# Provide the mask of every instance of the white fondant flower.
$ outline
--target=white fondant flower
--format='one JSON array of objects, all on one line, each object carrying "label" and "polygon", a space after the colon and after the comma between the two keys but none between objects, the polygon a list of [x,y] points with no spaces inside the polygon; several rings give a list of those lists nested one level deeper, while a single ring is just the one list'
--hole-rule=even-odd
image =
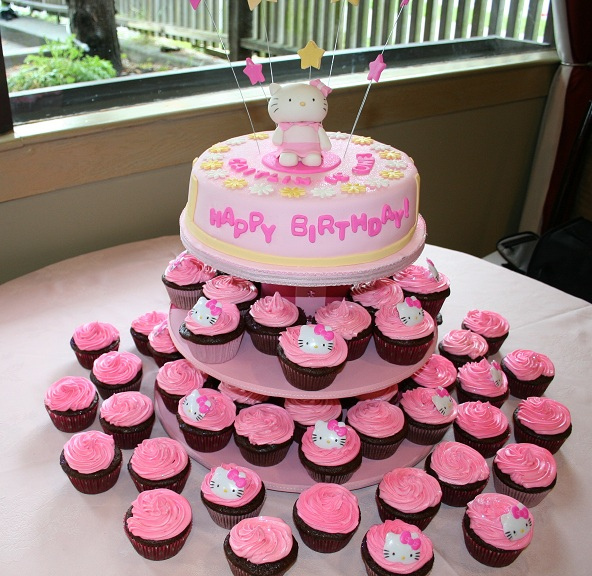
[{"label": "white fondant flower", "polygon": [[253,184],[250,188],[250,193],[255,195],[264,196],[272,194],[274,191],[274,187],[270,184],[263,182],[258,182]]},{"label": "white fondant flower", "polygon": [[399,170],[403,170],[407,168],[408,164],[403,160],[396,160],[385,165],[387,169]]},{"label": "white fondant flower", "polygon": [[349,139],[349,134],[340,132],[329,132],[328,135],[330,139],[341,140]]},{"label": "white fondant flower", "polygon": [[311,188],[310,192],[313,197],[323,198],[327,198],[335,196],[337,192],[335,188],[331,187],[316,187],[312,189]]},{"label": "white fondant flower", "polygon": [[217,170],[212,170],[207,172],[207,177],[210,179],[223,179],[227,178],[229,174],[226,170],[222,169],[215,169]]},{"label": "white fondant flower", "polygon": [[245,143],[246,139],[243,137],[238,137],[227,140],[226,143],[227,144],[231,146],[235,146],[240,145]]},{"label": "white fondant flower", "polygon": [[377,188],[388,187],[390,183],[388,180],[378,177],[371,177],[366,180],[366,184],[368,188]]},{"label": "white fondant flower", "polygon": [[211,154],[204,160],[209,161],[222,161],[225,159],[224,158],[223,154],[215,153],[216,154]]},{"label": "white fondant flower", "polygon": [[394,148],[393,147],[387,144],[382,143],[378,142],[375,142],[369,147],[373,150],[378,152],[381,151],[391,150]]}]

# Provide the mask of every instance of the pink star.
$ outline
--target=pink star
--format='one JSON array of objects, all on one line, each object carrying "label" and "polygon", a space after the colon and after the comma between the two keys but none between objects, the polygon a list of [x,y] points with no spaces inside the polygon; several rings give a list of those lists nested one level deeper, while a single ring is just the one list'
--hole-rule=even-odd
[{"label": "pink star", "polygon": [[264,82],[265,80],[262,70],[263,65],[254,63],[251,58],[246,58],[246,65],[243,71],[249,78],[252,85],[254,85],[259,82]]},{"label": "pink star", "polygon": [[374,81],[378,82],[382,73],[386,69],[386,65],[384,62],[382,54],[379,54],[375,60],[369,64],[370,71],[367,77],[369,81],[375,80]]},{"label": "pink star", "polygon": [[194,10],[197,10],[198,7],[201,1],[202,0],[190,0],[190,3]]}]

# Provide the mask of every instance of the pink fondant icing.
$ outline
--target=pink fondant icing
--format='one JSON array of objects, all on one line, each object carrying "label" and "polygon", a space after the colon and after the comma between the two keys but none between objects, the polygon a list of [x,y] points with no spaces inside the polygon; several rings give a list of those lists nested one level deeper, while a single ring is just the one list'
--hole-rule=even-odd
[{"label": "pink fondant icing", "polygon": [[405,513],[412,514],[423,511],[440,503],[442,496],[442,491],[439,483],[435,478],[419,468],[395,468],[384,475],[379,485],[379,492],[380,498],[389,505]]},{"label": "pink fondant icing", "polygon": [[141,315],[131,322],[131,327],[137,332],[148,336],[154,327],[162,321],[167,319],[167,315],[165,312],[157,311],[152,311]]},{"label": "pink fondant icing", "polygon": [[463,320],[463,324],[466,328],[483,336],[489,338],[495,338],[503,336],[509,332],[509,323],[503,316],[495,312],[480,310],[472,310],[468,312]]},{"label": "pink fondant icing", "polygon": [[532,397],[519,401],[517,417],[520,423],[538,434],[550,435],[565,432],[571,424],[571,416],[568,408],[559,402],[545,397]]},{"label": "pink fondant icing", "polygon": [[457,370],[453,363],[449,360],[438,354],[432,354],[426,363],[417,371],[411,376],[412,380],[419,385],[428,388],[435,388],[440,387],[447,388],[456,382]]},{"label": "pink fondant icing", "polygon": [[[484,359],[478,362],[470,362],[460,367],[458,371],[458,378],[462,387],[465,391],[489,397],[495,397],[504,394],[508,388],[508,383],[506,375],[501,371],[497,369],[495,365]],[[492,368],[496,369],[498,378],[496,380],[492,375]]]},{"label": "pink fondant icing", "polygon": [[235,420],[235,427],[236,433],[247,438],[251,444],[257,445],[278,444],[288,441],[293,437],[294,431],[294,423],[292,418],[285,409],[275,405],[269,404],[258,404],[247,408],[240,411]]},{"label": "pink fondant icing", "polygon": [[485,459],[481,454],[474,449],[462,443],[443,441],[438,444],[431,453],[431,459],[430,466],[438,475],[439,480],[448,483],[456,485],[461,485],[468,484],[485,480],[489,478],[489,468]]},{"label": "pink fondant icing", "polygon": [[211,336],[222,334],[226,334],[233,331],[238,327],[240,319],[240,312],[235,304],[225,301],[212,300],[208,301],[215,304],[216,307],[221,310],[215,322],[211,324],[202,324],[195,319],[192,311],[188,312],[184,321],[185,325],[189,331],[196,335]]},{"label": "pink fondant icing", "polygon": [[297,399],[287,398],[284,402],[284,409],[288,412],[295,422],[305,426],[313,426],[317,420],[323,420],[328,421],[332,419],[340,420],[342,415],[342,407],[340,401],[336,399]]},{"label": "pink fondant icing", "polygon": [[152,348],[158,352],[165,354],[177,353],[177,350],[171,338],[168,327],[168,319],[165,319],[154,327],[148,337],[149,343]]},{"label": "pink fondant icing", "polygon": [[512,481],[528,489],[550,486],[557,476],[557,469],[556,462],[552,454],[545,448],[529,443],[517,443],[508,445],[499,450],[493,461],[502,472],[509,475]]},{"label": "pink fondant icing", "polygon": [[129,427],[137,425],[147,420],[154,412],[153,402],[149,397],[139,392],[131,391],[114,394],[103,402],[100,409],[100,416],[114,426]]},{"label": "pink fondant icing", "polygon": [[186,286],[203,283],[216,276],[217,271],[211,267],[205,264],[187,251],[183,251],[174,259],[170,261],[164,273],[165,279],[180,286]]},{"label": "pink fondant icing", "polygon": [[520,380],[525,381],[529,381],[534,380],[541,376],[553,377],[555,373],[554,366],[552,362],[546,355],[529,350],[517,349],[503,357],[502,364]]},{"label": "pink fondant icing", "polygon": [[298,342],[300,337],[300,326],[288,327],[288,328],[280,334],[279,343],[288,359],[300,366],[307,367],[320,367],[337,366],[345,362],[347,355],[347,345],[344,339],[338,334],[334,333],[332,339],[333,345],[333,349],[325,354],[318,354],[307,352],[304,348],[300,347]]},{"label": "pink fondant icing", "polygon": [[436,279],[428,268],[414,264],[393,275],[394,279],[401,288],[407,291],[422,294],[429,294],[446,290],[450,284],[448,279],[444,274],[440,273]]},{"label": "pink fondant icing", "polygon": [[452,423],[456,417],[457,411],[457,406],[456,401],[452,398],[453,409],[448,414],[444,415],[439,412],[434,403],[433,398],[437,391],[427,388],[420,387],[404,392],[401,398],[400,403],[406,414],[416,421],[428,424],[434,424],[438,425],[448,423]]},{"label": "pink fondant icing", "polygon": [[242,520],[230,530],[229,544],[233,552],[238,556],[258,565],[278,561],[286,557],[291,551],[293,544],[293,538],[291,528],[280,518],[265,516],[260,516],[253,518],[249,518]]},{"label": "pink fondant icing", "polygon": [[488,345],[482,336],[469,330],[451,330],[442,339],[441,344],[444,350],[450,354],[456,356],[468,356],[473,359],[485,356],[488,351]]},{"label": "pink fondant icing", "polygon": [[381,438],[385,438],[393,435],[401,431],[405,423],[405,418],[403,413],[400,408],[384,400],[365,400],[357,403],[347,411],[347,417],[348,423],[361,433],[372,437]]},{"label": "pink fondant icing", "polygon": [[508,420],[505,414],[498,408],[486,402],[475,401],[462,403],[457,406],[456,424],[468,433],[477,438],[488,438],[500,435],[508,429]]},{"label": "pink fondant icing", "polygon": [[96,389],[89,379],[82,377],[68,376],[60,379],[53,383],[46,391],[44,402],[49,409],[58,411],[79,410],[88,408],[97,395]]},{"label": "pink fondant icing", "polygon": [[112,325],[108,323],[96,322],[90,322],[76,328],[73,334],[73,338],[74,342],[79,349],[90,351],[99,350],[108,346],[119,339],[119,331]]},{"label": "pink fondant icing", "polygon": [[203,387],[206,375],[194,366],[186,359],[181,359],[174,361],[165,363],[159,370],[156,377],[156,380],[160,388],[166,392],[178,396],[184,396],[188,394],[193,390]]},{"label": "pink fondant icing", "polygon": [[230,275],[219,275],[206,282],[203,288],[204,295],[211,299],[215,299],[232,303],[237,304],[244,302],[248,302],[254,299],[258,293],[256,286],[248,280]]},{"label": "pink fondant icing", "polygon": [[129,382],[135,378],[142,369],[142,360],[137,356],[129,352],[121,351],[112,351],[102,355],[94,361],[92,371],[94,375],[101,383],[115,385]]},{"label": "pink fondant icing", "polygon": [[244,478],[244,485],[241,487],[244,493],[240,497],[233,499],[223,498],[219,496],[212,491],[211,482],[217,467],[212,468],[205,476],[201,486],[201,492],[206,500],[214,504],[236,508],[243,506],[253,500],[259,493],[262,487],[262,483],[261,479],[257,473],[250,469],[233,463],[224,463],[219,466],[227,471],[236,470],[241,478]]},{"label": "pink fondant icing", "polygon": [[424,316],[422,321],[415,325],[405,324],[402,320],[398,309],[397,304],[389,303],[380,308],[377,312],[375,316],[376,327],[386,336],[392,339],[409,340],[413,340],[426,337],[434,333],[435,325],[433,318],[425,311]]},{"label": "pink fondant icing", "polygon": [[172,477],[178,474],[186,468],[188,461],[188,456],[184,447],[177,441],[171,438],[166,437],[148,438],[137,445],[133,452],[130,462],[133,469],[137,474],[143,478],[156,481]]},{"label": "pink fondant icing", "polygon": [[359,304],[368,308],[378,309],[387,304],[396,304],[403,301],[403,292],[396,282],[390,278],[381,278],[379,279],[354,285],[350,291],[352,299]]},{"label": "pink fondant icing", "polygon": [[351,491],[340,485],[332,483],[317,483],[300,494],[296,502],[296,508],[299,516],[306,524],[314,529],[333,534],[346,534],[356,529],[360,521],[360,512],[357,498]]},{"label": "pink fondant icing", "polygon": [[297,320],[299,315],[299,311],[296,305],[281,296],[279,292],[275,292],[272,296],[267,296],[258,300],[252,304],[249,313],[255,321],[262,325],[270,327],[286,327],[294,324]]},{"label": "pink fondant icing", "polygon": [[183,421],[189,425],[199,429],[210,430],[221,430],[232,425],[235,420],[236,414],[236,407],[232,400],[217,390],[203,388],[199,390],[200,395],[205,396],[211,404],[209,411],[198,421],[189,417],[183,410],[183,398],[179,402],[179,406],[178,413]]},{"label": "pink fondant icing", "polygon": [[372,320],[370,315],[364,307],[354,302],[349,301],[345,300],[332,302],[316,310],[315,315],[315,319],[317,323],[329,326],[345,339],[350,340],[355,337],[361,332],[370,326]]},{"label": "pink fondant icing", "polygon": [[342,447],[328,448],[321,448],[314,443],[312,437],[314,426],[310,426],[305,432],[302,438],[301,445],[301,449],[308,460],[322,466],[338,466],[350,462],[359,454],[361,446],[360,438],[353,428],[347,425],[346,442]]},{"label": "pink fondant icing", "polygon": [[64,446],[64,457],[69,466],[75,470],[83,474],[91,474],[108,468],[113,461],[115,454],[115,444],[112,436],[95,430],[91,430],[73,435]]}]

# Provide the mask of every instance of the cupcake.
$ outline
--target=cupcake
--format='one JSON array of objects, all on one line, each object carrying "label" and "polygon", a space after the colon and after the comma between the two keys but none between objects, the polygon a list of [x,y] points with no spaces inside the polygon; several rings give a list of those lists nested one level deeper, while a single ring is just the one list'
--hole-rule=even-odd
[{"label": "cupcake", "polygon": [[414,443],[422,445],[432,445],[441,440],[456,418],[457,404],[447,391],[442,388],[433,389],[427,388],[416,388],[403,393],[400,400],[400,406],[406,417],[408,425],[407,439]]},{"label": "cupcake", "polygon": [[441,506],[442,492],[439,482],[423,470],[416,468],[396,468],[386,473],[377,488],[375,497],[379,514],[382,521],[398,519],[416,526],[422,530],[426,528],[437,513]]},{"label": "cupcake", "polygon": [[167,290],[171,303],[180,308],[188,310],[193,306],[199,297],[203,295],[203,287],[205,283],[217,275],[217,271],[211,267],[205,264],[187,251],[183,251],[174,259],[170,261],[162,276],[162,281]]},{"label": "cupcake", "polygon": [[498,450],[506,443],[510,436],[510,429],[507,417],[500,409],[487,402],[464,402],[457,406],[457,415],[453,425],[455,441],[463,443],[477,450],[483,457],[487,458],[495,455]]},{"label": "cupcake", "polygon": [[300,494],[293,507],[293,521],[305,545],[317,552],[326,553],[336,552],[344,548],[350,541],[360,524],[361,514],[357,498],[354,494],[342,486],[337,484],[317,483]]},{"label": "cupcake", "polygon": [[454,364],[445,357],[438,354],[432,354],[424,365],[400,384],[400,392],[419,387],[423,387],[435,389],[441,387],[448,391],[449,395],[455,389],[457,376],[457,370]]},{"label": "cupcake", "polygon": [[557,452],[571,433],[572,429],[571,415],[567,407],[557,401],[542,397],[531,397],[520,401],[513,414],[514,435],[517,442],[529,442],[544,447],[553,454]]},{"label": "cupcake", "polygon": [[251,464],[258,466],[272,466],[278,464],[285,458],[292,443],[294,432],[294,423],[291,417],[285,409],[272,404],[264,403],[245,408],[238,413],[235,422],[234,440],[245,460]]},{"label": "cupcake", "polygon": [[282,297],[279,292],[275,292],[273,296],[267,296],[255,301],[250,307],[248,312],[245,316],[246,328],[256,349],[263,353],[270,355],[276,355],[280,332],[290,326],[306,324],[306,316],[303,310],[299,308],[293,303]]},{"label": "cupcake", "polygon": [[258,299],[259,291],[256,285],[251,281],[235,276],[222,274],[213,278],[206,282],[203,288],[203,295],[211,300],[215,299],[221,302],[225,302],[235,304],[242,315],[247,314],[251,305]]},{"label": "cupcake", "polygon": [[469,446],[458,442],[440,442],[427,457],[424,465],[426,472],[436,478],[440,484],[442,491],[442,502],[448,505],[457,507],[464,506],[484,490],[489,478],[490,472],[485,458],[478,452]]},{"label": "cupcake", "polygon": [[478,362],[484,359],[488,353],[488,347],[487,343],[483,337],[469,330],[452,330],[443,337],[438,346],[439,351],[441,355],[453,362],[457,369],[469,362]]},{"label": "cupcake", "polygon": [[258,474],[247,468],[230,463],[220,465],[213,468],[205,476],[201,486],[201,499],[214,522],[223,528],[230,529],[243,519],[258,516],[264,503],[266,492],[264,484]]},{"label": "cupcake", "polygon": [[178,409],[179,401],[194,390],[204,387],[207,376],[200,370],[195,367],[186,359],[182,359],[165,363],[158,371],[155,381],[154,389],[162,399],[165,406],[171,413],[176,414]]},{"label": "cupcake", "polygon": [[98,395],[96,389],[88,379],[83,377],[68,376],[60,379],[53,383],[46,391],[44,401],[45,407],[54,426],[60,431],[72,433],[81,431],[91,426],[95,419],[98,407]]},{"label": "cupcake", "polygon": [[545,448],[529,443],[520,443],[518,444],[510,444],[500,449],[494,457],[492,467],[494,485],[497,492],[513,497],[529,507],[533,507],[540,503],[555,486],[557,479],[557,467],[553,455]]},{"label": "cupcake", "polygon": [[457,382],[457,397],[459,403],[479,401],[482,402],[488,402],[492,405],[500,408],[508,398],[509,394],[508,382],[506,377],[499,364],[493,360],[490,364],[486,358],[476,362],[469,362],[463,365],[458,369]]},{"label": "cupcake", "polygon": [[115,393],[130,391],[139,391],[141,385],[143,374],[142,360],[137,356],[129,352],[121,351],[112,351],[102,355],[94,361],[90,375],[90,379],[97,389],[102,399],[106,399]]},{"label": "cupcake", "polygon": [[360,401],[347,411],[345,423],[349,425],[358,433],[361,443],[361,452],[363,457],[374,460],[384,459],[393,455],[407,435],[407,424],[404,414],[400,408],[384,400],[367,400]]},{"label": "cupcake", "polygon": [[60,465],[74,487],[79,491],[86,494],[97,494],[107,491],[115,485],[120,473],[122,461],[121,451],[115,444],[114,440],[111,436],[95,430],[91,430],[74,434],[64,446],[60,456]]},{"label": "cupcake", "polygon": [[328,421],[333,419],[340,420],[342,416],[342,407],[341,402],[337,399],[301,399],[287,398],[284,402],[284,408],[293,419],[295,427],[294,440],[299,443],[304,433],[309,426],[314,426],[317,420],[323,420]]},{"label": "cupcake", "polygon": [[223,549],[231,571],[234,576],[283,576],[296,561],[298,553],[298,544],[292,533],[291,528],[280,518],[264,516],[244,519],[234,526],[224,540]]},{"label": "cupcake", "polygon": [[159,561],[168,559],[178,554],[184,545],[192,528],[192,509],[186,498],[174,491],[164,488],[141,492],[131,505],[124,516],[124,530],[133,547],[140,555],[149,560]]},{"label": "cupcake", "polygon": [[200,452],[215,452],[225,447],[231,439],[236,413],[236,408],[234,404],[229,398],[218,391],[206,388],[193,391],[179,402],[177,414],[177,420],[186,442],[189,447]]},{"label": "cupcake", "polygon": [[373,316],[379,309],[388,304],[396,304],[403,301],[404,298],[402,290],[394,280],[390,278],[380,278],[369,282],[360,283],[351,287],[349,295],[352,301],[361,305]]},{"label": "cupcake", "polygon": [[355,360],[359,358],[363,355],[372,336],[373,327],[372,322],[372,318],[368,311],[361,305],[344,299],[341,301],[334,301],[316,310],[315,315],[315,319],[316,323],[330,326],[332,330],[343,337],[346,342],[348,349],[347,360]]},{"label": "cupcake", "polygon": [[78,361],[83,368],[92,369],[93,363],[100,355],[110,351],[118,349],[120,342],[119,330],[109,323],[91,322],[76,328],[70,342],[71,347],[76,355]]},{"label": "cupcake", "polygon": [[524,350],[518,349],[508,354],[502,359],[501,366],[503,371],[507,377],[511,396],[523,399],[533,396],[542,396],[553,379],[555,374],[554,365],[546,355],[528,350]]},{"label": "cupcake", "polygon": [[518,501],[506,495],[494,493],[485,493],[478,496],[468,504],[463,518],[462,525],[465,543],[468,551],[471,556],[481,563],[491,567],[502,567],[510,565],[530,543],[533,535],[533,518],[528,508]]},{"label": "cupcake", "polygon": [[316,391],[329,387],[344,367],[347,356],[347,346],[343,338],[326,326],[319,324],[315,325],[305,325],[290,327],[281,333],[278,346],[278,356],[283,373],[289,384],[301,390]]},{"label": "cupcake", "polygon": [[156,325],[167,319],[167,315],[165,312],[155,311],[150,311],[136,318],[131,322],[130,333],[137,349],[140,353],[147,356],[151,356],[151,355],[148,345],[148,337],[149,335]]},{"label": "cupcake", "polygon": [[414,297],[408,297],[401,303],[384,305],[375,315],[374,339],[378,355],[384,360],[390,363],[400,365],[412,365],[422,360],[431,346],[435,331],[435,324],[433,318],[428,314],[424,313],[419,301]]},{"label": "cupcake", "polygon": [[191,464],[186,451],[182,444],[172,438],[164,437],[146,439],[136,446],[128,463],[128,471],[138,491],[151,490],[159,488],[166,488],[181,494],[185,486],[191,470]]},{"label": "cupcake", "polygon": [[503,316],[495,312],[483,310],[472,310],[467,313],[462,322],[461,328],[470,330],[482,336],[486,341],[488,345],[488,351],[487,355],[491,356],[499,352],[501,346],[506,339],[509,333],[509,323]]},{"label": "cupcake", "polygon": [[269,396],[252,392],[230,384],[223,382],[221,382],[218,387],[219,391],[229,397],[235,404],[238,412],[239,411],[244,408],[258,404],[264,403],[269,400]]},{"label": "cupcake", "polygon": [[132,449],[144,440],[150,437],[155,419],[155,414],[152,400],[147,396],[137,391],[128,391],[112,395],[102,403],[99,415],[99,420],[104,432],[113,436],[117,446],[122,449]]},{"label": "cupcake", "polygon": [[412,576],[425,576],[430,573],[434,562],[434,557],[432,541],[416,526],[395,518],[395,520],[387,520],[383,523],[371,526],[364,536],[361,546],[361,554],[368,576],[386,576],[400,574],[404,574]]},{"label": "cupcake", "polygon": [[320,420],[307,429],[302,438],[298,453],[300,461],[310,476],[317,482],[321,482],[343,484],[347,482],[361,465],[362,459],[360,438],[353,428],[335,420],[325,421]]},{"label": "cupcake", "polygon": [[154,327],[148,337],[148,348],[151,355],[158,367],[162,367],[167,362],[178,360],[184,358],[177,349],[170,335],[167,318]]},{"label": "cupcake", "polygon": [[187,341],[191,353],[198,361],[210,364],[224,363],[233,358],[238,352],[245,328],[244,320],[240,314],[238,309],[234,304],[214,299],[209,300],[203,295],[188,313],[180,327],[179,332],[182,338]]}]

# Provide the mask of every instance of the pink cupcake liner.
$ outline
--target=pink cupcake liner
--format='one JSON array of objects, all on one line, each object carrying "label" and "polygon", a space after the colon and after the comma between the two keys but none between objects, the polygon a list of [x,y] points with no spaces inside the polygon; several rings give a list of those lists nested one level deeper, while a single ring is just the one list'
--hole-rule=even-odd
[{"label": "pink cupcake liner", "polygon": [[374,336],[374,341],[376,346],[376,350],[380,358],[392,364],[401,365],[405,366],[415,364],[421,360],[427,353],[431,345],[431,339],[426,343],[417,345],[412,343],[406,344],[394,344],[383,340],[375,331]]},{"label": "pink cupcake liner", "polygon": [[226,362],[232,359],[238,353],[244,333],[241,333],[238,337],[228,342],[220,344],[205,345],[185,340],[191,353],[198,361],[210,364],[217,364]]},{"label": "pink cupcake liner", "polygon": [[46,405],[46,409],[51,420],[55,427],[62,432],[75,433],[84,430],[92,425],[96,417],[98,409],[98,394],[89,407],[81,410],[63,411],[50,410]]},{"label": "pink cupcake liner", "polygon": [[186,310],[191,310],[199,298],[203,295],[203,291],[202,287],[194,289],[186,290],[170,287],[172,286],[166,286],[170,301],[174,305],[179,308]]},{"label": "pink cupcake liner", "polygon": [[493,477],[494,485],[496,492],[509,496],[517,500],[527,507],[531,508],[539,504],[548,494],[552,490],[550,489],[540,492],[529,492],[516,489],[506,484],[496,475],[494,470]]}]

